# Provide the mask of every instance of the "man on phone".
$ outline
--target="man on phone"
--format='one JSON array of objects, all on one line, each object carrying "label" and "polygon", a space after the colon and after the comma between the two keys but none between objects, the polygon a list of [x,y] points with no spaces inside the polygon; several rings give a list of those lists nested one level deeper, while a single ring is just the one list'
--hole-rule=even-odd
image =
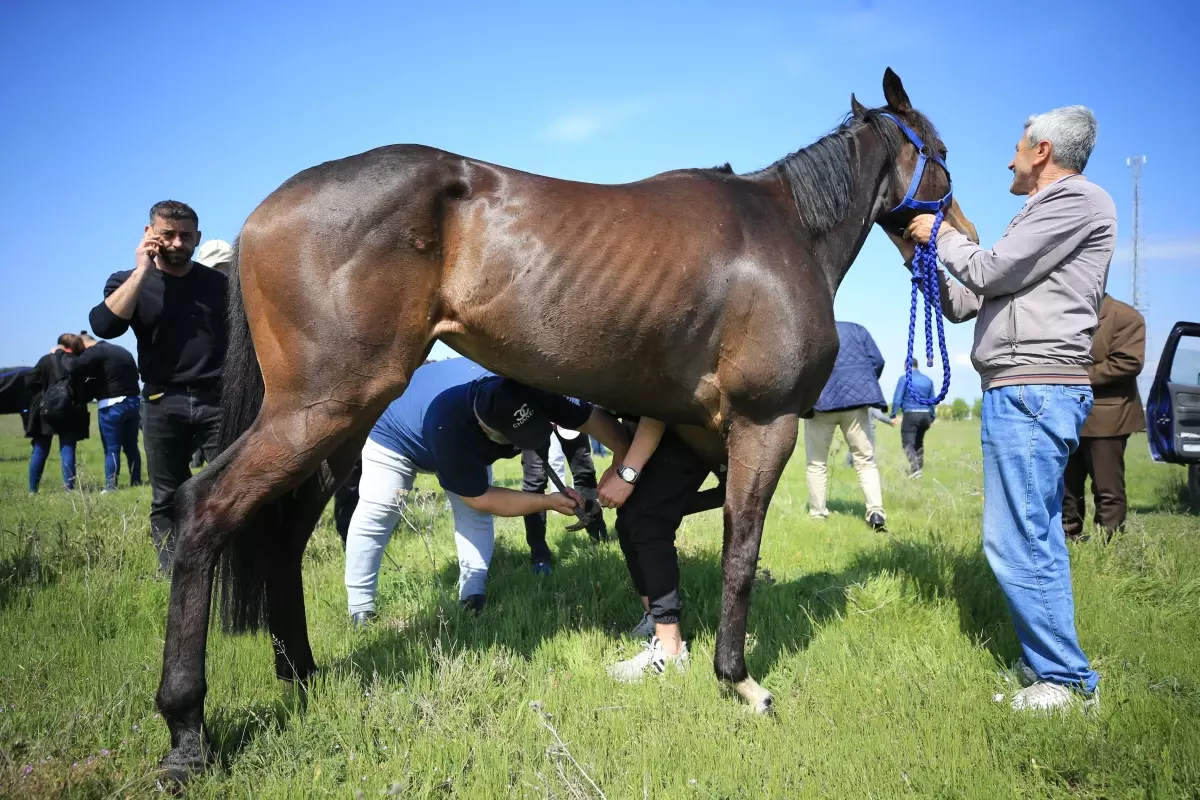
[{"label": "man on phone", "polygon": [[151,538],[158,552],[160,569],[169,574],[174,552],[174,496],[178,487],[191,476],[189,462],[196,447],[201,447],[210,461],[216,454],[220,422],[220,380],[226,348],[226,275],[216,270],[199,267],[191,258],[200,240],[197,213],[184,203],[170,200],[154,204],[135,255],[135,269],[112,273],[104,288],[105,299],[93,308],[89,316],[92,330],[103,339],[117,338],[132,327],[138,342],[138,362],[143,384],[142,424],[151,492]]}]

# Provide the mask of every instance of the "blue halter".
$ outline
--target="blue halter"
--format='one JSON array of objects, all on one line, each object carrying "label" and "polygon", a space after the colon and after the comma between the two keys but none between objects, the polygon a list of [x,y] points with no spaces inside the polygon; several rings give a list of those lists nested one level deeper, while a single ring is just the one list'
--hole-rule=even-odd
[{"label": "blue halter", "polygon": [[[952,200],[952,189],[949,169],[941,155],[930,150],[916,132],[900,119],[892,114],[886,112],[879,115],[893,120],[918,151],[918,160],[907,192],[903,200],[891,212],[899,211],[906,208],[917,211],[936,213],[942,211],[949,206]],[[914,199],[922,180],[926,165],[929,160],[943,168],[947,176],[948,190],[945,196],[936,201],[923,201]]]},{"label": "blue halter", "polygon": [[[935,406],[944,400],[949,390],[951,373],[944,331],[944,320],[940,305],[940,290],[937,262],[936,239],[946,209],[952,201],[952,188],[948,188],[946,195],[938,201],[915,200],[927,162],[931,160],[945,171],[949,185],[950,179],[949,170],[943,158],[929,149],[918,135],[905,123],[891,113],[882,113],[896,124],[918,151],[918,160],[906,196],[891,212],[907,209],[936,214],[929,245],[915,245],[907,354],[905,365],[906,395],[918,404]],[[929,367],[933,367],[933,312],[937,306],[937,333],[943,370],[943,386],[937,397],[927,398],[917,394],[912,387],[912,366],[918,310],[918,297],[925,299],[925,316],[926,360]]]}]

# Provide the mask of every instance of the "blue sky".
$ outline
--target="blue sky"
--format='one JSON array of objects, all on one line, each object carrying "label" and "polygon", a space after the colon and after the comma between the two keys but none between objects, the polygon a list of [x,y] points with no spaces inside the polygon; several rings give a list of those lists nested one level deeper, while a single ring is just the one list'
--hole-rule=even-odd
[{"label": "blue sky", "polygon": [[[0,128],[0,364],[32,364],[65,331],[80,330],[111,271],[130,268],[149,205],[169,197],[195,206],[206,238],[232,239],[253,207],[287,177],[311,165],[389,143],[416,142],[538,173],[586,181],[623,182],[674,168],[731,163],[738,172],[759,168],[821,136],[848,110],[851,90],[867,105],[880,104],[883,67],[896,68],[915,104],[935,120],[948,144],[956,194],[987,245],[999,236],[1021,201],[1009,195],[1007,164],[1025,116],[1060,105],[1083,102],[1097,111],[1101,132],[1087,175],[1111,192],[1122,215],[1121,247],[1108,286],[1116,297],[1128,300],[1131,188],[1126,156],[1147,154],[1143,183],[1143,244],[1148,263],[1151,345],[1156,352],[1175,319],[1200,316],[1200,229],[1191,206],[1200,177],[1200,149],[1195,142],[1200,5],[1194,2],[917,4],[880,2],[511,4],[425,3],[79,3],[14,1],[0,5],[0,103],[7,123]],[[909,284],[893,247],[875,232],[837,295],[838,316],[868,325],[889,362],[884,382],[888,395],[903,363]],[[968,362],[971,327],[947,326],[955,371],[951,396],[975,397],[980,390]]]}]

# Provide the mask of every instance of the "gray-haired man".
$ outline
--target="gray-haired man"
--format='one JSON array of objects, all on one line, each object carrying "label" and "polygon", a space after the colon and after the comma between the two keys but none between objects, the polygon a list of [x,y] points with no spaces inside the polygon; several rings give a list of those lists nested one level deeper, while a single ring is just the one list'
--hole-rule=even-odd
[{"label": "gray-haired man", "polygon": [[[1092,337],[1116,240],[1116,211],[1109,194],[1082,176],[1096,138],[1096,121],[1090,109],[1074,105],[1029,118],[1009,167],[1015,173],[1010,191],[1029,199],[991,251],[974,244],[947,224],[937,234],[937,254],[959,284],[942,275],[942,308],[955,323],[977,317],[972,358],[983,384],[982,445],[984,465],[984,551],[1004,592],[1023,652],[1017,673],[1029,685],[1012,697],[1014,709],[1052,709],[1075,703],[1078,694],[1093,697],[1098,678],[1077,641],[1068,555],[1061,518],[1067,457],[1078,446],[1081,427],[1093,404],[1088,372]],[[933,218],[922,214],[909,225],[908,236],[921,243],[929,242]]]}]

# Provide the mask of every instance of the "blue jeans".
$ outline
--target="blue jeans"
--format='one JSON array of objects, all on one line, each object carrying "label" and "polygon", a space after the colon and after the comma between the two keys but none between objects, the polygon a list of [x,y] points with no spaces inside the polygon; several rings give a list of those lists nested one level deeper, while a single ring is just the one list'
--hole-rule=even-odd
[{"label": "blue jeans", "polygon": [[124,399],[119,403],[99,409],[98,414],[99,429],[105,452],[105,476],[107,489],[116,489],[120,470],[120,454],[124,450],[130,473],[130,486],[141,485],[141,457],[138,445],[138,436],[140,425],[140,397],[135,395]]},{"label": "blue jeans", "polygon": [[[32,450],[29,468],[29,492],[37,493],[49,453],[53,436],[39,436],[31,438]],[[59,436],[59,449],[61,461],[61,470],[65,488],[71,490],[75,488],[76,474],[75,449],[76,443],[74,439]]]},{"label": "blue jeans", "polygon": [[984,469],[983,549],[1005,596],[1025,660],[1041,679],[1093,692],[1099,679],[1080,647],[1076,632],[1069,560],[1062,523],[1064,473],[1069,455],[1078,447],[1081,426],[1091,410],[1093,397],[1090,387],[1067,385],[1026,385],[990,389],[983,395],[982,446]]}]

